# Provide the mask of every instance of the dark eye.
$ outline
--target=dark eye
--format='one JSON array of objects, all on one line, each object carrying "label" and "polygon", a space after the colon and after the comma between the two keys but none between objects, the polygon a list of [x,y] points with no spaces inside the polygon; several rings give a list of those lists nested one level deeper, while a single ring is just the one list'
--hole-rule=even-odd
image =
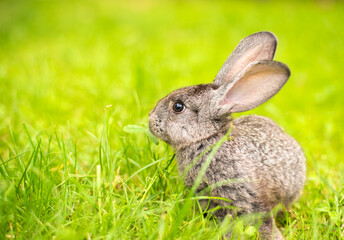
[{"label": "dark eye", "polygon": [[179,102],[175,102],[173,105],[173,110],[176,112],[180,113],[184,111],[185,110],[185,106],[182,102],[178,101]]}]

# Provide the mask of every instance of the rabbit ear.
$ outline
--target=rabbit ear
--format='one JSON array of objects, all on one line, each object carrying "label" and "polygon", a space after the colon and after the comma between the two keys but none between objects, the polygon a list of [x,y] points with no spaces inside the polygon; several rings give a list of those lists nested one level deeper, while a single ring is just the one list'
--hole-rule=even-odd
[{"label": "rabbit ear", "polygon": [[290,70],[285,64],[274,61],[258,61],[250,64],[242,71],[234,77],[232,83],[228,82],[216,90],[215,96],[216,102],[217,116],[221,116],[233,112],[241,112],[250,110],[260,105],[268,100],[278,92],[286,82],[290,75]]},{"label": "rabbit ear", "polygon": [[270,32],[259,32],[248,36],[242,40],[240,42],[228,58],[218,73],[213,82],[213,85],[220,86],[226,82],[231,80],[234,76],[242,70],[249,64],[255,61],[268,60],[273,60],[277,44],[277,40],[274,34]]}]

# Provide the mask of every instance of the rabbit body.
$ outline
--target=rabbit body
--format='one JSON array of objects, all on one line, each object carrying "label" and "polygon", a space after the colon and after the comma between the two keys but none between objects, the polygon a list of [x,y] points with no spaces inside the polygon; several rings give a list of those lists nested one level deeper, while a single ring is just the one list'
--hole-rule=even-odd
[{"label": "rabbit body", "polygon": [[[253,115],[249,115],[234,120],[229,140],[224,142],[214,156],[204,175],[198,191],[217,183],[233,179],[232,183],[227,184],[214,188],[210,190],[210,196],[215,196],[225,198],[230,200],[232,205],[236,207],[236,213],[267,212],[281,202],[287,206],[299,196],[302,190],[305,180],[305,160],[303,152],[298,143],[281,129],[276,123],[265,117]],[[206,149],[217,142],[226,134],[225,130],[206,139],[176,150],[179,171],[183,173],[188,165],[192,164],[193,160]],[[191,187],[195,180],[204,162],[208,155],[206,154],[198,160],[187,173],[185,181],[186,186]],[[220,210],[214,213],[220,220],[227,214],[232,214],[232,210]],[[218,205],[225,205],[229,203],[221,200],[211,200],[210,206],[214,207]]]},{"label": "rabbit body", "polygon": [[[256,107],[267,101],[281,89],[290,76],[290,69],[284,64],[273,60],[277,42],[276,38],[271,32],[260,32],[251,35],[242,40],[224,64],[212,83],[192,86],[178,89],[159,101],[154,109],[150,112],[149,125],[150,129],[153,134],[173,147],[176,152],[179,170],[182,174],[186,172],[185,184],[189,187],[193,185],[209,153],[208,148],[219,141],[228,131],[232,125],[229,140],[223,142],[208,166],[197,190],[203,194],[205,190],[211,189],[206,193],[211,196],[229,199],[230,202],[213,198],[210,202],[210,208],[218,206],[234,206],[235,210],[230,207],[222,208],[214,213],[219,219],[223,219],[226,214],[238,214],[262,212],[267,213],[280,202],[287,206],[300,195],[305,181],[305,158],[302,150],[298,143],[271,120],[265,117],[252,115],[232,120],[231,113],[247,111]],[[282,239],[283,237],[275,226],[273,218],[265,218],[260,228],[261,235],[267,239]]]}]

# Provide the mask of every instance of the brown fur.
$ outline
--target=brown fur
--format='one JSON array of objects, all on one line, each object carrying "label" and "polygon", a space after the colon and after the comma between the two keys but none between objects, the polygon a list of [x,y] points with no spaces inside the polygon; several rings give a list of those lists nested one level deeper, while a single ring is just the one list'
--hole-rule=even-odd
[{"label": "brown fur", "polygon": [[[287,66],[281,63],[272,61],[277,43],[275,36],[268,32],[261,32],[252,35],[242,40],[222,68],[213,83],[205,85],[199,85],[178,89],[158,102],[157,106],[151,111],[149,123],[151,132],[156,136],[171,145],[175,149],[180,173],[184,172],[187,167],[206,149],[220,140],[232,126],[230,134],[230,140],[224,142],[214,156],[202,179],[198,192],[213,184],[232,179],[238,180],[231,183],[224,184],[210,190],[210,195],[229,199],[236,210],[228,209],[220,209],[213,214],[221,220],[227,214],[268,213],[274,207],[280,203],[287,206],[298,198],[302,191],[305,180],[305,160],[303,152],[298,143],[271,120],[265,117],[251,115],[232,120],[229,113],[249,110],[268,100],[283,86],[289,77],[290,72]],[[283,239],[282,235],[275,226],[274,219],[270,217],[265,217],[260,228],[261,236],[266,239]],[[204,154],[190,169],[186,174],[185,183],[188,188],[192,186],[208,154]],[[176,101],[185,104],[185,110],[181,113],[173,111],[173,105]],[[212,207],[229,205],[227,201],[220,200],[212,200],[209,205]]]}]

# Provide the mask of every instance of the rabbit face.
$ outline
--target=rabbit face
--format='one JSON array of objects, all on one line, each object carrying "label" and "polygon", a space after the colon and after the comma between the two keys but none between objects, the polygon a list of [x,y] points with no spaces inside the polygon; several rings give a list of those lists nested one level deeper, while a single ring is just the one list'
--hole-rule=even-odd
[{"label": "rabbit face", "polygon": [[150,131],[159,138],[175,147],[186,145],[205,138],[217,133],[229,123],[230,119],[220,121],[212,116],[209,102],[212,97],[212,92],[215,91],[215,87],[211,85],[198,85],[179,89],[159,101],[155,108],[150,112],[149,123]]}]

